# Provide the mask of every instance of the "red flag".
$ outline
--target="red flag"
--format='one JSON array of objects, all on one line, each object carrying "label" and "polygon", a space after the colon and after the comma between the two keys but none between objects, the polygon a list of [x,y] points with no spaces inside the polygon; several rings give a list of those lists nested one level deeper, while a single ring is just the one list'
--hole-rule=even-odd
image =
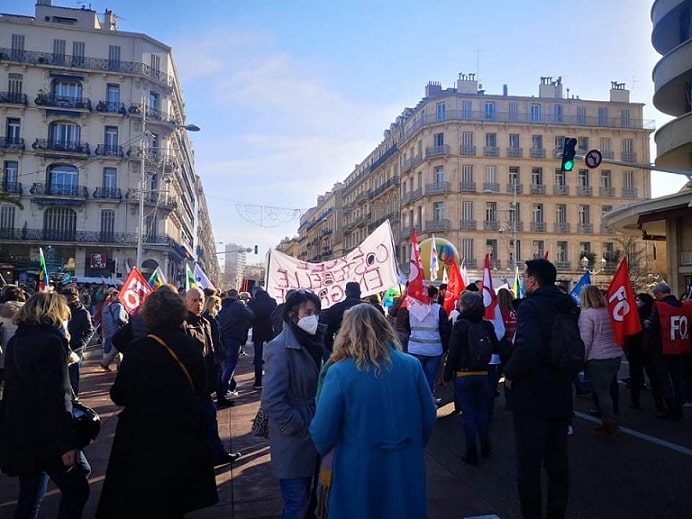
[{"label": "red flag", "polygon": [[136,313],[144,300],[153,290],[146,279],[136,267],[132,267],[130,272],[118,294],[119,299],[126,311],[130,314]]},{"label": "red flag", "polygon": [[614,333],[614,339],[617,344],[621,346],[624,344],[625,337],[640,332],[642,328],[638,313],[633,290],[630,282],[628,270],[627,258],[625,256],[620,263],[607,291],[608,309]]},{"label": "red flag", "polygon": [[505,327],[501,312],[498,306],[498,299],[493,285],[490,264],[490,255],[486,253],[484,265],[482,285],[482,294],[485,307],[485,313],[484,318],[492,323],[495,329],[496,335],[499,341],[505,334]]},{"label": "red flag", "polygon": [[453,261],[450,267],[449,279],[444,301],[443,306],[448,315],[449,315],[454,308],[454,304],[458,299],[459,295],[464,291],[466,287],[457,264]]},{"label": "red flag", "polygon": [[544,254],[544,258],[542,259],[548,260],[549,252],[549,250],[546,250]]},{"label": "red flag", "polygon": [[415,228],[413,228],[411,237],[412,243],[409,277],[408,278],[409,282],[407,292],[407,297],[417,300],[419,303],[427,305],[431,303],[424,285],[424,271],[420,254],[420,249],[417,234]]}]

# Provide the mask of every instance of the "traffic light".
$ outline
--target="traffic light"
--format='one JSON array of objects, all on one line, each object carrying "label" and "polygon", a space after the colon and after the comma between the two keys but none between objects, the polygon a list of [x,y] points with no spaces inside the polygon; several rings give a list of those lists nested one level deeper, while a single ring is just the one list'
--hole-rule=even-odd
[{"label": "traffic light", "polygon": [[565,138],[564,141],[562,157],[561,170],[564,172],[569,172],[573,170],[574,166],[574,160],[576,152],[575,148],[577,143],[577,138]]},{"label": "traffic light", "polygon": [[255,245],[254,248],[254,254],[258,254],[258,245]]}]

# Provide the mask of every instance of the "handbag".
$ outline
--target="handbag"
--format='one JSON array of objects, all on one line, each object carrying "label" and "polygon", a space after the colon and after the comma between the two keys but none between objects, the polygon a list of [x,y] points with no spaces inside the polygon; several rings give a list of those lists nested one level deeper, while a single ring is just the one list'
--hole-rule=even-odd
[{"label": "handbag", "polygon": [[72,400],[72,422],[74,430],[79,440],[80,448],[84,448],[95,440],[99,433],[101,424],[99,415],[95,410],[87,406],[78,400]]},{"label": "handbag", "polygon": [[257,412],[253,420],[251,430],[254,436],[265,438],[268,438],[268,418],[261,406]]}]

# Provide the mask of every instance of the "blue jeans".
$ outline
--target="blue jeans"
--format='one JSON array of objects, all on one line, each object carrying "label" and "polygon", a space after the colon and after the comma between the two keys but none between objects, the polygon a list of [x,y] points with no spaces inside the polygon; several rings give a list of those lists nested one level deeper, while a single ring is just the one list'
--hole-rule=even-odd
[{"label": "blue jeans", "polygon": [[433,397],[435,393],[435,385],[438,369],[441,361],[442,355],[432,356],[428,356],[413,354],[412,355],[420,361],[427,381],[429,385]]},{"label": "blue jeans", "polygon": [[228,390],[235,390],[237,385],[233,375],[238,363],[240,349],[242,345],[240,340],[230,339],[226,345],[227,353],[226,360],[224,367],[221,381],[223,393],[222,395],[217,395],[217,398],[223,398]]},{"label": "blue jeans", "polygon": [[465,376],[455,376],[454,383],[458,402],[462,412],[462,422],[467,450],[476,450],[476,436],[483,445],[489,443],[488,395],[488,379],[486,375],[467,375]]},{"label": "blue jeans", "polygon": [[207,432],[207,436],[210,450],[213,461],[217,460],[223,456],[226,452],[222,441],[219,436],[218,429],[217,413],[216,406],[210,397],[200,402],[200,404]]},{"label": "blue jeans", "polygon": [[305,519],[307,515],[311,499],[311,486],[312,478],[302,478],[280,479],[280,488],[284,504],[281,517],[283,519]]},{"label": "blue jeans", "polygon": [[83,452],[80,451],[80,456],[75,469],[68,472],[62,462],[61,457],[43,465],[44,472],[40,472],[19,474],[19,493],[15,517],[34,519],[39,517],[41,503],[45,497],[49,476],[62,493],[58,515],[59,519],[81,518],[82,512],[90,493],[88,479],[91,468]]}]

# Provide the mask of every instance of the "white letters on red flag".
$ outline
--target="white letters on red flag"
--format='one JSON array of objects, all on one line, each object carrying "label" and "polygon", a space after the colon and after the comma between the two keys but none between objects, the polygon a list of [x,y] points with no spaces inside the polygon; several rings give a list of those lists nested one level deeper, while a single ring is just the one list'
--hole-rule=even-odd
[{"label": "white letters on red flag", "polygon": [[496,335],[499,341],[505,336],[505,328],[500,309],[499,310],[497,296],[493,286],[491,272],[489,254],[486,253],[484,265],[482,285],[482,291],[483,301],[485,308],[485,313],[484,318],[492,323],[495,329]]},{"label": "white letters on red flag", "polygon": [[448,315],[449,315],[454,308],[454,304],[458,299],[459,295],[465,290],[466,286],[464,282],[458,265],[453,261],[450,267],[450,273],[443,306]]},{"label": "white letters on red flag", "polygon": [[623,346],[625,337],[640,332],[642,328],[638,313],[633,290],[630,282],[628,268],[627,259],[625,256],[620,263],[607,291],[608,310],[614,333],[614,340],[618,345]]},{"label": "white letters on red flag", "polygon": [[129,314],[136,313],[144,300],[153,290],[147,280],[136,267],[132,267],[129,274],[119,292],[118,296],[121,303]]},{"label": "white letters on red flag", "polygon": [[422,262],[420,255],[420,249],[417,234],[414,227],[411,237],[411,255],[406,302],[408,310],[421,320],[430,312],[430,299],[424,284],[424,272]]}]

